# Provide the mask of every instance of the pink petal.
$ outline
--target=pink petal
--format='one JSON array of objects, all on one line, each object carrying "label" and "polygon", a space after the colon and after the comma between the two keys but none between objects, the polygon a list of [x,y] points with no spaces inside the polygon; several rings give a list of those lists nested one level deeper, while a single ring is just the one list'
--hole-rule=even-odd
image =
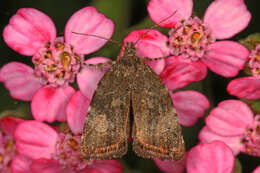
[{"label": "pink petal", "polygon": [[72,87],[68,86],[56,88],[49,86],[45,86],[37,91],[34,96],[31,103],[31,108],[32,114],[35,119],[39,121],[43,121],[54,122],[55,120],[60,121],[66,121],[66,106],[70,98],[74,93],[75,91]]},{"label": "pink petal", "polygon": [[180,91],[173,94],[171,91],[170,94],[172,98],[179,120],[180,124],[184,126],[191,126],[195,124],[197,122],[198,118],[202,117],[204,114],[205,110],[209,108],[210,104],[207,98],[202,94],[196,91],[188,90],[184,91]]},{"label": "pink petal", "polygon": [[145,63],[149,65],[149,66],[154,72],[155,73],[158,75],[162,72],[165,67],[165,60],[158,60],[156,61],[144,61]]},{"label": "pink petal", "polygon": [[54,24],[50,18],[39,10],[31,8],[20,8],[14,16],[12,16],[10,20],[8,25],[4,29],[3,36],[5,41],[8,45],[10,47],[19,53],[27,56],[31,56],[36,53],[38,49],[42,47],[49,41],[53,41],[56,36],[56,29]]},{"label": "pink petal", "polygon": [[17,128],[16,133],[15,131],[16,146],[19,152],[24,155],[33,159],[44,158],[50,158],[52,154],[55,150],[55,146],[57,141],[58,135],[55,130],[54,130],[49,126],[43,123],[34,120],[30,120],[20,124]]},{"label": "pink petal", "polygon": [[199,81],[205,78],[207,74],[207,68],[204,64],[199,61],[195,62],[188,62],[184,61],[181,57],[172,57],[174,56],[167,58],[166,62],[166,66],[164,70],[160,75],[160,77],[165,85],[171,90],[181,88],[193,82]]},{"label": "pink petal", "polygon": [[241,140],[242,136],[222,136],[217,134],[212,131],[206,126],[204,126],[200,132],[199,135],[200,142],[204,143],[208,143],[212,142],[216,140],[222,141],[223,142],[231,148],[235,156],[236,155],[239,154],[240,150],[243,146],[243,143],[242,145]]},{"label": "pink petal", "polygon": [[11,116],[7,116],[3,117],[0,121],[0,129],[4,131],[4,133],[10,136],[14,136],[14,131],[15,133],[16,128],[20,123],[24,122],[24,120],[19,118],[15,118]]},{"label": "pink petal", "polygon": [[220,135],[227,136],[242,135],[246,133],[246,129],[252,126],[254,121],[253,114],[253,113],[248,105],[241,101],[237,100],[225,100],[218,104],[218,106],[211,111],[209,115],[206,119],[206,123],[209,128],[214,132]]},{"label": "pink petal", "polygon": [[90,105],[90,100],[86,97],[79,91],[73,95],[68,103],[66,110],[67,116],[67,121],[69,126],[71,130],[74,134],[82,134],[83,129],[85,121],[86,116],[88,111],[89,103]]},{"label": "pink petal", "polygon": [[63,173],[76,173],[71,169],[67,168],[63,168],[62,165],[61,166],[57,160],[55,160],[42,158],[34,161],[33,162],[30,168],[31,168],[32,173]]},{"label": "pink petal", "polygon": [[32,68],[22,63],[16,62],[12,62],[3,66],[0,70],[0,81],[4,83],[6,88],[9,90],[12,97],[18,99],[25,101],[30,101],[37,90],[42,87],[42,86],[39,80],[34,76],[34,72]]},{"label": "pink petal", "polygon": [[[99,38],[93,36],[81,35],[84,34],[89,34],[98,36],[103,37],[107,39],[110,39],[113,33],[114,29],[114,24],[111,19],[106,18],[103,14],[98,12],[95,7],[93,7],[89,6],[79,10],[71,16],[66,25],[65,30],[65,37],[66,43],[73,45],[75,50],[74,51],[80,54],[88,54],[93,52],[97,50],[103,46],[107,41],[107,40]],[[76,34],[72,32],[80,33],[81,34]]]},{"label": "pink petal", "polygon": [[236,96],[240,98],[245,98],[249,100],[253,100],[260,99],[260,81],[258,78],[254,77],[241,77],[243,78],[238,78],[233,80],[229,83],[227,87],[227,91],[228,91],[230,95],[232,95]]},{"label": "pink petal", "polygon": [[251,173],[260,173],[260,166],[259,166]]},{"label": "pink petal", "polygon": [[248,60],[249,52],[247,48],[240,44],[232,41],[219,41],[209,45],[209,50],[207,54],[202,58],[202,61],[214,72],[225,77],[233,77],[237,75],[239,71],[239,70],[243,69],[244,66],[247,60]]},{"label": "pink petal", "polygon": [[188,154],[186,168],[187,166],[187,173],[208,173],[210,170],[210,173],[231,173],[233,169],[234,163],[234,157],[232,152],[230,148],[222,142],[218,141],[213,141],[215,142],[204,144],[200,144],[192,148]]},{"label": "pink petal", "polygon": [[31,173],[30,168],[30,167],[32,160],[25,156],[21,154],[17,154],[13,160],[12,159],[11,165],[11,169],[12,173]]},{"label": "pink petal", "polygon": [[[188,19],[191,15],[192,14],[193,2],[192,0],[150,0],[147,9],[151,19],[162,27],[168,27],[170,28],[175,26],[175,24],[183,19]],[[166,19],[167,19],[165,22],[161,22]],[[176,12],[174,15],[173,14],[175,12]],[[169,16],[173,15],[172,17]],[[169,19],[166,18],[170,17]]]},{"label": "pink petal", "polygon": [[123,167],[121,163],[119,161],[115,160],[94,160],[92,164],[88,165],[86,168],[79,172],[80,173],[121,173]]},{"label": "pink petal", "polygon": [[182,159],[178,161],[174,161],[168,160],[162,161],[158,159],[154,159],[154,161],[156,164],[163,172],[168,173],[183,173],[185,168],[186,157],[182,158]]},{"label": "pink petal", "polygon": [[218,0],[212,2],[206,11],[204,18],[204,22],[209,26],[211,30],[213,35],[218,39],[224,39],[229,38],[233,36],[241,31],[247,27],[251,18],[251,15],[246,6],[244,2],[244,0]]},{"label": "pink petal", "polygon": [[[135,46],[137,50],[137,53],[138,57],[142,57],[155,58],[168,56],[170,52],[167,46],[167,44],[168,38],[164,35],[159,32],[159,31],[151,29],[145,29],[141,30],[137,30],[133,31],[126,36],[124,40],[125,46],[127,42],[131,42],[135,43],[138,39],[140,39]],[[154,70],[156,74],[160,74],[164,68],[165,64],[165,60],[156,60],[158,61],[146,62],[153,70]],[[142,34],[147,33],[144,35]]]},{"label": "pink petal", "polygon": [[[97,85],[100,80],[103,76],[110,66],[108,66],[105,68],[86,67],[85,66],[82,70],[77,76],[77,82],[81,92],[88,98],[91,100],[92,97],[97,87]],[[93,64],[104,63],[110,61],[108,58],[102,57],[93,57],[95,58],[91,58],[85,61],[86,64]]]}]

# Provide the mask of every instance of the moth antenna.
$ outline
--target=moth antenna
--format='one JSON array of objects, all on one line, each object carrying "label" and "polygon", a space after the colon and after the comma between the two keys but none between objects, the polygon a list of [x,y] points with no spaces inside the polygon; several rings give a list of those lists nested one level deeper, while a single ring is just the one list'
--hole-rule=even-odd
[{"label": "moth antenna", "polygon": [[[154,25],[150,28],[148,29],[153,29],[159,27],[159,23],[160,24],[167,20],[176,14],[177,10],[175,11],[169,16],[161,21],[157,24]],[[140,36],[141,37],[137,39],[134,44],[135,45],[149,32],[151,31],[149,30],[147,31]]]},{"label": "moth antenna", "polygon": [[93,67],[97,69],[101,69],[106,68],[106,67],[115,63],[115,61],[109,61],[107,62],[94,64],[90,64],[84,63],[84,66]]},{"label": "moth antenna", "polygon": [[122,44],[118,41],[110,39],[100,36],[92,34],[80,33],[72,31],[72,33],[82,35],[91,36],[106,40],[112,42],[116,44],[120,47],[121,47],[124,45]]}]

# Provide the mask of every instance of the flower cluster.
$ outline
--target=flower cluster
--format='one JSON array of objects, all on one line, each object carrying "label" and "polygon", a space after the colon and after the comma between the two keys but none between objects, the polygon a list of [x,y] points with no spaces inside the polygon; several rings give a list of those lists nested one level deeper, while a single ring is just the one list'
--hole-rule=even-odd
[{"label": "flower cluster", "polygon": [[[104,15],[97,11],[95,7],[90,6],[79,10],[71,16],[65,27],[64,36],[57,37],[55,26],[50,18],[40,11],[32,8],[21,8],[11,18],[8,25],[4,28],[3,37],[7,45],[19,54],[31,57],[34,68],[19,62],[11,62],[0,68],[0,82],[3,82],[13,98],[31,102],[31,110],[34,120],[24,120],[6,116],[0,120],[0,172],[15,173],[34,173],[38,172],[55,173],[118,173],[122,171],[122,164],[116,160],[84,160],[81,156],[80,149],[81,137],[86,116],[92,97],[99,82],[110,66],[106,65],[101,69],[92,67],[96,64],[107,63],[112,60],[105,57],[92,57],[86,60],[83,56],[93,53],[102,47],[112,35],[114,30],[114,23]],[[192,16],[193,0],[150,0],[147,8],[151,19],[160,26],[170,29],[167,36],[154,29],[134,30],[124,38],[124,44],[131,42],[135,43],[137,55],[141,58],[148,58],[152,60],[143,59],[160,78],[168,89],[179,119],[180,124],[185,127],[194,125],[210,106],[210,102],[204,94],[194,90],[178,90],[192,83],[203,80],[207,75],[207,69],[224,77],[235,77],[245,66],[250,69],[252,76],[234,79],[228,84],[227,91],[232,95],[251,100],[260,99],[260,45],[250,52],[247,48],[237,42],[225,40],[232,37],[248,26],[251,16],[243,0],[214,0],[208,7],[202,20],[196,16]],[[212,109],[205,120],[206,125],[202,128],[199,134],[199,143],[190,149],[181,160],[175,161],[154,159],[155,164],[163,171],[167,173],[182,173],[185,169],[189,173],[207,173],[210,169],[214,173],[231,173],[235,166],[235,157],[239,152],[258,157],[260,156],[260,115],[254,113],[247,104],[239,100],[225,100]],[[51,124],[56,121],[63,122],[58,126]],[[260,167],[257,167],[253,173],[260,173]],[[76,80],[78,91],[72,85]],[[101,37],[108,39],[95,38],[95,35]],[[158,61],[151,59],[161,57]],[[169,20],[163,20],[170,16]]]}]

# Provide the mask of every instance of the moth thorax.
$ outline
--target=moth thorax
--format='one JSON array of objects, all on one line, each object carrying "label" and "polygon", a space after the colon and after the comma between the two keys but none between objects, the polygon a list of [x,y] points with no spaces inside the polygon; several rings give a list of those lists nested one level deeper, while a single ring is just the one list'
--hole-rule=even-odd
[{"label": "moth thorax", "polygon": [[84,58],[83,56],[78,54],[73,51],[73,47],[67,44],[62,41],[57,41],[53,43],[48,42],[44,45],[46,46],[42,48],[34,55],[33,60],[33,62],[35,66],[35,75],[40,78],[43,84],[49,84],[53,86],[61,86],[68,83],[73,82],[74,82],[75,75],[79,72],[83,63]]},{"label": "moth thorax", "polygon": [[136,56],[136,49],[133,43],[131,42],[132,43],[127,42],[127,44],[124,49],[125,49],[124,52],[124,56]]},{"label": "moth thorax", "polygon": [[169,31],[170,38],[169,39],[169,46],[171,50],[171,54],[175,56],[181,56],[185,58],[187,58],[194,61],[199,59],[202,58],[207,50],[209,44],[215,42],[215,38],[212,37],[210,30],[198,17],[194,17],[187,20],[184,20],[178,23],[174,28]]}]

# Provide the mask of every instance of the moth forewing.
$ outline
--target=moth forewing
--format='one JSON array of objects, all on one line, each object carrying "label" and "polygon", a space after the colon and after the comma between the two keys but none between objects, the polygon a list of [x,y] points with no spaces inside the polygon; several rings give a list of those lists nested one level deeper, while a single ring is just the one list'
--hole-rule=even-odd
[{"label": "moth forewing", "polygon": [[[90,108],[86,117],[86,120],[82,135],[81,150],[84,159],[108,159],[120,157],[127,152],[128,144],[129,130],[130,94],[127,90],[127,84],[124,80],[122,67],[121,67],[116,64],[114,64],[108,72],[104,76],[99,83],[92,100],[90,106]],[[122,74],[115,74],[115,72],[119,72]]]}]

